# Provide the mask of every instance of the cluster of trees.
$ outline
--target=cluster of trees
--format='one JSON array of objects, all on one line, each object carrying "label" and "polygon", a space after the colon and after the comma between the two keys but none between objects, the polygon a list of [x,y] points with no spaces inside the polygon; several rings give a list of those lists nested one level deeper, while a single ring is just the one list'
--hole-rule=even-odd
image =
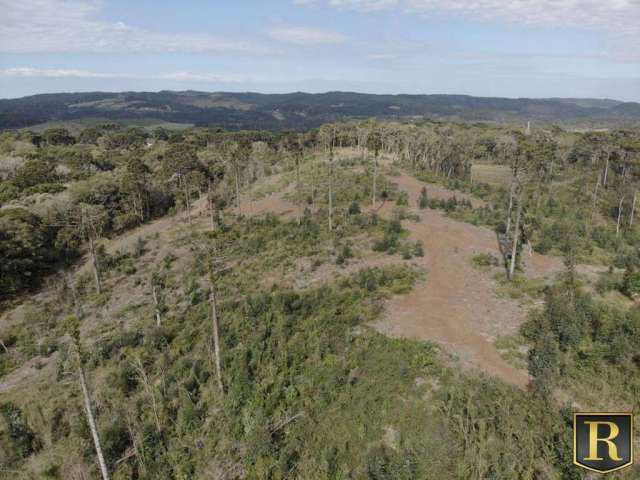
[{"label": "cluster of trees", "polygon": [[[3,293],[17,292],[40,278],[55,258],[68,262],[78,255],[84,241],[89,247],[101,237],[120,233],[170,211],[184,212],[189,222],[192,202],[205,197],[211,213],[231,203],[240,214],[242,186],[283,168],[294,171],[301,218],[304,204],[299,170],[307,152],[321,152],[328,160],[328,229],[333,230],[335,189],[334,167],[335,149],[349,147],[370,159],[372,207],[381,199],[377,168],[381,157],[390,158],[421,175],[450,182],[484,196],[494,210],[468,215],[475,222],[490,223],[499,233],[510,278],[516,273],[522,242],[541,252],[565,252],[568,237],[579,243],[579,255],[591,256],[595,247],[609,252],[627,248],[637,240],[636,218],[640,177],[640,135],[635,131],[576,134],[556,128],[533,131],[475,125],[439,123],[408,124],[370,120],[329,124],[306,133],[226,132],[216,129],[195,129],[170,132],[160,127],[151,132],[137,128],[122,129],[115,123],[86,128],[75,135],[62,128],[49,129],[40,134],[27,131],[5,132],[0,137],[0,201],[6,208],[26,208],[38,218],[38,227],[29,228],[36,235],[23,255],[39,267],[27,271],[17,263],[7,266],[7,271],[24,272],[21,279],[9,274]],[[488,189],[472,178],[470,165],[478,163],[505,165],[512,171],[503,188]],[[439,204],[430,199],[430,205],[452,212],[470,205]],[[46,261],[36,262],[43,241],[48,254]],[[310,196],[313,205],[318,188],[311,177]],[[20,239],[7,238],[4,249]],[[86,211],[99,222],[87,222]],[[5,223],[20,215],[5,215]],[[32,203],[44,195],[37,208]]]},{"label": "cluster of trees", "polygon": [[[80,337],[78,325],[88,317],[84,293],[70,290],[65,312],[74,312],[67,325],[72,340],[60,350],[57,380],[48,385],[56,395],[26,403],[0,405],[0,462],[28,478],[67,478],[75,474],[91,478],[134,479],[222,477],[233,478],[332,478],[338,476],[373,478],[444,478],[456,471],[461,478],[537,478],[551,470],[571,474],[570,427],[556,407],[526,393],[490,380],[453,375],[431,344],[388,338],[362,326],[378,318],[381,300],[393,293],[406,292],[420,275],[402,266],[369,269],[301,291],[282,287],[255,289],[269,262],[293,261],[331,246],[331,234],[317,225],[320,215],[301,221],[282,222],[275,217],[241,218],[213,231],[190,235],[194,261],[187,270],[174,270],[171,259],[160,262],[151,280],[163,309],[144,309],[138,323],[125,329],[117,328],[91,343]],[[173,296],[171,284],[185,284],[186,303]],[[250,262],[240,275],[234,266],[240,262]]]},{"label": "cluster of trees", "polygon": [[[331,124],[307,133],[226,132],[201,128],[181,132],[124,130],[114,125],[94,126],[75,135],[59,129],[42,133],[10,132],[0,136],[3,207],[0,211],[1,293],[15,293],[33,285],[39,276],[75,259],[85,248],[92,256],[94,290],[103,292],[103,274],[112,260],[101,251],[100,241],[164,214],[177,211],[190,223],[193,203],[200,199],[211,215],[212,231],[196,233],[187,228],[183,242],[190,242],[194,263],[182,272],[173,271],[169,255],[147,272],[148,306],[134,325],[109,332],[88,346],[80,333],[92,297],[69,277],[49,329],[64,329],[71,341],[60,345],[52,400],[26,412],[13,403],[0,404],[0,464],[18,469],[46,450],[28,469],[46,478],[59,478],[75,468],[101,478],[195,478],[211,475],[230,478],[445,478],[453,472],[460,478],[577,478],[570,461],[570,419],[550,394],[567,379],[611,374],[620,379],[620,396],[638,394],[640,355],[638,311],[605,307],[580,290],[575,271],[578,256],[607,251],[606,260],[625,268],[620,289],[633,298],[639,287],[635,213],[638,133],[575,134],[557,130],[528,132],[476,125],[378,123],[369,121]],[[303,291],[277,286],[255,289],[275,266],[293,267],[306,257],[312,265],[329,250],[341,265],[353,256],[351,235],[380,234],[373,248],[408,257],[423,255],[422,245],[404,242],[401,221],[407,195],[393,194],[400,213],[389,223],[362,213],[360,203],[371,203],[373,213],[390,193],[378,173],[381,160],[392,160],[416,173],[483,196],[504,246],[508,276],[514,278],[523,243],[564,253],[568,269],[563,282],[548,289],[544,309],[533,315],[522,331],[530,343],[529,366],[537,396],[486,379],[476,380],[452,374],[431,345],[387,338],[360,327],[377,319],[384,296],[409,290],[419,274],[405,267],[369,269]],[[263,176],[287,169],[293,177],[300,210],[295,221],[285,223],[273,216],[262,218],[242,217],[241,189]],[[499,188],[472,184],[471,163],[508,164],[511,177]],[[348,176],[339,162],[338,148],[350,148],[363,158],[366,185],[353,181],[354,193],[344,188]],[[432,199],[426,186],[419,198],[417,208],[441,208],[452,214],[475,210],[468,201]],[[304,168],[309,151],[323,159],[322,169]],[[227,206],[240,215],[226,223],[215,211]],[[302,211],[307,192],[309,205],[322,208]],[[602,135],[612,146],[601,154]],[[36,427],[32,419],[37,415],[47,419]],[[77,379],[79,388],[69,388],[69,377]],[[0,356],[10,350],[0,341]],[[438,434],[424,437],[425,428]]]},{"label": "cluster of trees", "polygon": [[100,290],[96,250],[101,238],[116,235],[172,211],[183,212],[190,222],[193,202],[204,198],[212,213],[233,202],[240,214],[240,191],[244,185],[281,168],[289,168],[290,158],[299,165],[302,152],[310,138],[287,132],[277,135],[266,132],[246,132],[228,133],[218,130],[167,131],[159,127],[151,133],[137,128],[124,129],[115,124],[106,124],[81,130],[76,136],[62,128],[49,129],[40,134],[27,131],[5,132],[0,135],[0,199],[1,213],[0,250],[3,260],[1,297],[6,297],[38,284],[43,275],[60,265],[68,265],[85,249],[91,252],[96,272],[96,288]]},{"label": "cluster of trees", "polygon": [[[554,250],[558,253],[566,252],[569,242],[576,242],[578,254],[586,258],[596,255],[595,249],[607,251],[611,259],[622,251],[632,249],[639,239],[636,224],[640,178],[640,134],[635,130],[589,133],[572,133],[556,128],[537,130],[498,129],[480,125],[429,124],[421,126],[388,123],[377,125],[373,121],[345,126],[340,135],[342,144],[360,148],[374,131],[380,138],[383,152],[427,178],[440,178],[453,186],[483,196],[500,215],[478,215],[482,219],[491,222],[501,236],[506,247],[506,257],[511,277],[517,264],[516,257],[522,242],[530,243],[535,250],[544,253]],[[471,164],[508,165],[512,176],[504,182],[504,189],[475,184],[471,174]]]}]

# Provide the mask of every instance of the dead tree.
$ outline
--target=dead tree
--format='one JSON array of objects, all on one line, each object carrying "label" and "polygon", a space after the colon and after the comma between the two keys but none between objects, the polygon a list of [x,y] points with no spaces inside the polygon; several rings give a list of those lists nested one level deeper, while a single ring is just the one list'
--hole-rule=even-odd
[{"label": "dead tree", "polygon": [[78,359],[79,365],[78,370],[81,387],[83,394],[85,411],[92,436],[97,457],[103,480],[109,480],[109,475],[102,451],[100,440],[97,429],[94,414],[92,409],[91,398],[79,354]]},{"label": "dead tree", "polygon": [[206,259],[210,289],[209,297],[210,311],[212,326],[213,352],[213,356],[216,372],[218,387],[222,395],[224,393],[223,372],[221,358],[221,345],[219,329],[219,316],[217,307],[216,290],[216,277],[228,270],[225,264],[225,258],[219,246],[215,244],[208,243],[206,244],[195,245],[194,249],[197,255]]},{"label": "dead tree", "polygon": [[372,159],[373,172],[372,185],[372,208],[374,211],[376,207],[377,195],[377,188],[378,166],[378,162],[379,154],[381,146],[381,139],[379,131],[374,130],[369,136],[369,148],[374,151],[374,155]]},{"label": "dead tree", "polygon": [[70,282],[74,307],[76,312],[76,316],[72,321],[70,325],[70,333],[76,353],[78,376],[81,389],[83,396],[85,413],[92,437],[97,458],[103,480],[109,480],[109,475],[108,471],[102,450],[100,439],[93,410],[90,391],[87,382],[83,365],[83,354],[80,342],[79,322],[82,314],[75,291],[75,286]]},{"label": "dead tree", "polygon": [[334,156],[333,143],[334,141],[332,137],[331,139],[329,157],[329,204],[329,231],[332,232],[333,230],[333,187],[334,165]]},{"label": "dead tree", "polygon": [[599,172],[596,184],[594,191],[593,200],[593,205],[592,209],[591,222],[593,222],[597,210],[598,192],[601,182],[602,174]]},{"label": "dead tree", "polygon": [[222,380],[222,372],[220,356],[220,350],[219,330],[217,309],[214,283],[212,278],[210,285],[210,295],[209,300],[211,308],[211,315],[213,332],[214,354],[217,377],[217,381],[220,392],[224,395],[224,388]]},{"label": "dead tree", "polygon": [[505,230],[508,234],[511,228],[511,221],[513,206],[514,193],[515,185],[515,179],[513,179],[512,182],[510,190],[509,203],[507,214],[507,219],[506,226]]},{"label": "dead tree", "polygon": [[101,236],[102,232],[102,226],[104,222],[105,212],[99,209],[91,207],[87,205],[82,205],[80,213],[80,227],[81,235],[88,240],[92,266],[96,290],[98,294],[102,293],[102,288],[100,274],[100,267],[96,243]]},{"label": "dead tree", "polygon": [[523,201],[523,196],[521,191],[518,197],[518,206],[516,216],[516,220],[513,237],[513,241],[511,257],[509,270],[508,275],[509,280],[513,279],[515,273],[515,269],[517,261],[517,251],[520,234],[520,225],[522,213]]},{"label": "dead tree", "polygon": [[301,188],[300,171],[300,167],[302,152],[298,152],[296,149],[295,156],[296,178],[296,195],[300,204],[298,216],[297,221],[299,225],[301,223],[301,219],[303,212],[303,202],[301,196]]},{"label": "dead tree", "polygon": [[620,199],[618,207],[618,211],[616,227],[616,237],[618,237],[620,233],[621,229],[621,221],[623,210],[624,202],[626,195],[623,194]]},{"label": "dead tree", "polygon": [[164,278],[162,274],[158,272],[154,272],[151,277],[151,291],[152,297],[154,304],[154,309],[156,324],[157,327],[161,327],[162,321],[163,306],[164,302],[163,302]]},{"label": "dead tree", "polygon": [[149,397],[151,402],[157,432],[160,436],[162,434],[162,430],[160,422],[159,411],[154,392],[153,391],[148,376],[146,372],[143,364],[140,358],[136,357],[135,361],[132,364],[137,373],[140,380],[146,393]]},{"label": "dead tree", "polygon": [[213,197],[211,181],[210,179],[208,182],[207,197],[208,209],[210,220],[210,225],[211,231],[215,231],[215,218],[213,204]]},{"label": "dead tree", "polygon": [[233,168],[235,189],[236,207],[238,215],[242,214],[241,209],[240,186],[240,177],[242,165],[243,163],[249,155],[249,146],[244,143],[240,144],[235,144],[235,149],[232,145],[230,153],[230,159]]}]

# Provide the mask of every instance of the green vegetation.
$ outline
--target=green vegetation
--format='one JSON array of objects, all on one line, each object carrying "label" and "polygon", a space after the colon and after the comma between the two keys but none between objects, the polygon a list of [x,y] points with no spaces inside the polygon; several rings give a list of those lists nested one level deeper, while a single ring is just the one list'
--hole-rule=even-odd
[{"label": "green vegetation", "polygon": [[[378,123],[369,121],[332,124],[305,133],[227,132],[211,129],[153,130],[98,123],[75,133],[58,127],[39,132],[0,133],[0,292],[4,316],[0,329],[0,472],[21,479],[100,478],[98,450],[112,479],[206,478],[305,479],[581,479],[572,462],[572,412],[576,409],[640,409],[640,262],[636,214],[639,138],[635,130],[583,135],[555,129],[524,134],[507,128],[483,125]],[[426,207],[455,219],[494,228],[502,255],[460,253],[476,278],[498,279],[498,294],[537,303],[518,334],[498,338],[494,346],[509,362],[530,372],[533,381],[526,391],[475,371],[460,371],[445,349],[433,344],[383,335],[377,329],[389,300],[431,280],[421,258],[445,260],[406,233],[428,218]],[[556,278],[532,277],[520,253],[527,249],[563,256],[566,266]],[[404,191],[387,175],[402,171],[460,192],[439,197],[439,186]],[[471,181],[471,165],[484,163],[512,175],[490,185]],[[577,272],[585,259],[599,266],[593,282]],[[628,469],[611,478],[636,479],[638,470]],[[251,211],[260,202],[281,213]],[[601,298],[611,292],[623,300],[615,305]]]}]

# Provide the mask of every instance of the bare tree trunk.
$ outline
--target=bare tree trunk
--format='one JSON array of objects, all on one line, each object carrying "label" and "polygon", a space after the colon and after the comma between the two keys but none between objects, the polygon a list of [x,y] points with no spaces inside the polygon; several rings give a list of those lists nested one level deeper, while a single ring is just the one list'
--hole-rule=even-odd
[{"label": "bare tree trunk", "polygon": [[8,349],[2,340],[0,338],[0,345],[7,354],[9,353]]},{"label": "bare tree trunk", "polygon": [[146,473],[146,468],[145,459],[142,451],[144,447],[138,436],[135,431],[133,423],[129,417],[127,419],[127,429],[130,437],[132,441],[132,446],[142,474],[143,478]]},{"label": "bare tree trunk", "polygon": [[188,223],[191,227],[192,224],[191,211],[191,205],[189,191],[188,187],[187,182],[184,178],[184,176],[180,177],[182,178],[183,187],[185,195],[185,208],[187,213]]},{"label": "bare tree trunk", "polygon": [[316,189],[315,184],[315,179],[317,175],[317,172],[316,163],[312,158],[312,166],[313,171],[311,181],[311,196],[312,208],[315,212],[316,203],[315,192]]},{"label": "bare tree trunk", "polygon": [[603,183],[602,181],[603,186],[606,186],[608,176],[608,172],[610,159],[610,153],[607,153],[606,162],[603,178]]},{"label": "bare tree trunk", "polygon": [[375,211],[376,206],[377,184],[377,178],[378,160],[377,156],[378,155],[374,156],[373,165],[373,175],[372,196],[372,207]]},{"label": "bare tree trunk", "polygon": [[620,200],[619,204],[617,221],[616,232],[616,237],[618,237],[620,233],[621,221],[622,214],[623,210],[623,203],[625,198],[624,194]]},{"label": "bare tree trunk", "polygon": [[162,429],[160,423],[157,402],[147,375],[143,364],[140,358],[136,358],[133,364],[134,368],[136,369],[141,380],[145,391],[149,397],[151,401],[154,416],[154,420],[156,425],[156,430],[160,436],[162,432]]},{"label": "bare tree trunk", "polygon": [[158,296],[157,293],[157,289],[156,285],[152,285],[152,295],[154,303],[155,311],[156,323],[157,327],[161,327],[161,313]]},{"label": "bare tree trunk", "polygon": [[630,214],[629,225],[630,229],[633,225],[634,217],[635,213],[635,209],[637,200],[637,191],[634,191],[631,213]]},{"label": "bare tree trunk", "polygon": [[215,361],[217,376],[217,382],[221,393],[224,394],[224,389],[222,379],[222,373],[220,355],[220,349],[219,332],[217,310],[215,294],[215,289],[212,283],[211,287],[210,300],[213,332],[214,348]]},{"label": "bare tree trunk", "polygon": [[333,148],[331,148],[329,161],[330,163],[330,168],[329,189],[329,229],[331,233],[333,230]]},{"label": "bare tree trunk", "polygon": [[600,187],[601,174],[599,174],[598,177],[595,189],[594,190],[594,195],[592,212],[591,219],[592,223],[595,216],[597,207],[598,195],[599,185]]},{"label": "bare tree trunk", "polygon": [[296,156],[296,194],[300,203],[297,222],[299,226],[303,212],[303,207],[304,203],[301,197],[301,193],[300,170],[300,159]]},{"label": "bare tree trunk", "polygon": [[508,277],[510,281],[513,278],[515,271],[517,255],[517,249],[519,240],[520,232],[520,225],[522,209],[522,193],[520,193],[518,200],[518,204],[514,234],[513,238],[513,242],[511,259]]},{"label": "bare tree trunk", "polygon": [[508,234],[511,228],[511,220],[513,205],[515,183],[512,179],[512,182],[510,190],[509,205],[507,214],[506,233]]},{"label": "bare tree trunk", "polygon": [[208,207],[210,219],[210,225],[211,231],[215,231],[215,219],[214,215],[213,202],[210,181],[208,185],[208,190],[207,194],[208,198]]},{"label": "bare tree trunk", "polygon": [[99,437],[94,416],[92,409],[91,400],[83,368],[81,362],[80,356],[78,353],[78,370],[81,387],[83,394],[85,411],[89,425],[93,440],[103,480],[109,480],[109,475],[103,455]]},{"label": "bare tree trunk", "polygon": [[95,246],[95,242],[92,236],[89,236],[90,247],[90,251],[92,258],[92,264],[94,276],[96,291],[99,295],[102,292],[101,283],[99,272],[99,262],[97,256],[96,248]]},{"label": "bare tree trunk", "polygon": [[241,214],[240,194],[239,189],[239,174],[237,168],[233,170],[235,170],[235,182],[236,198],[236,202],[237,214]]}]

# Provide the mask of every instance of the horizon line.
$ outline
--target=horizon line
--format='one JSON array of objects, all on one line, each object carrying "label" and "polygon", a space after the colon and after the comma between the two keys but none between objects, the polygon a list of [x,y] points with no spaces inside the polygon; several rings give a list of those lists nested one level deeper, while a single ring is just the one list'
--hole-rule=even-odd
[{"label": "horizon line", "polygon": [[12,97],[4,97],[0,96],[0,101],[5,100],[17,100],[36,96],[53,95],[102,94],[120,94],[153,93],[157,94],[166,92],[178,94],[183,93],[218,94],[236,94],[277,95],[283,96],[297,94],[311,95],[348,94],[375,96],[402,96],[415,97],[438,96],[461,97],[487,99],[526,100],[548,101],[561,100],[587,100],[608,101],[617,102],[621,104],[628,103],[640,104],[640,100],[629,101],[617,99],[609,97],[589,97],[571,96],[563,97],[559,96],[549,97],[525,96],[491,96],[475,95],[460,93],[374,93],[362,91],[346,90],[331,90],[316,92],[298,90],[283,92],[268,92],[253,90],[201,90],[189,89],[183,90],[162,89],[158,90],[89,90],[45,92]]}]

